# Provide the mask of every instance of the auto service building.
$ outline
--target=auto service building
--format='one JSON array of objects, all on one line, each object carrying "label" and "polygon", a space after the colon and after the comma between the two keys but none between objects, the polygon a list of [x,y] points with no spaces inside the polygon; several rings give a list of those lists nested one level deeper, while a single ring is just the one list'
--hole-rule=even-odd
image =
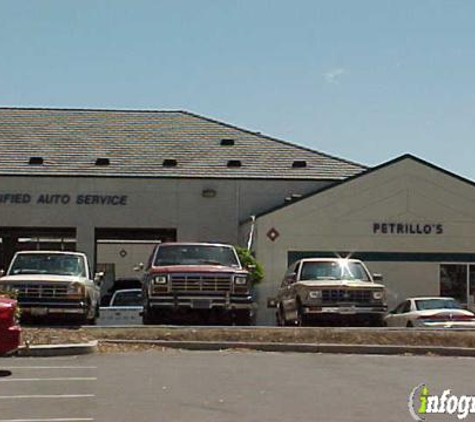
[{"label": "auto service building", "polygon": [[[410,155],[406,155],[327,187],[295,203],[278,207],[258,215],[254,224],[254,248],[259,259],[267,270],[267,283],[262,284],[260,293],[261,317],[264,321],[273,321],[272,310],[265,310],[265,299],[275,294],[287,266],[299,259],[313,256],[348,257],[363,259],[372,272],[382,274],[388,291],[388,300],[390,308],[410,296],[452,296],[473,309],[475,293],[475,186],[472,182]],[[243,224],[243,231],[248,230],[252,223]]]},{"label": "auto service building", "polygon": [[134,111],[0,108],[0,180],[0,267],[5,269],[15,251],[29,249],[70,249],[86,252],[99,269],[105,270],[109,279],[135,276],[133,266],[147,259],[155,243],[162,241],[212,241],[236,244],[239,239],[240,222],[301,195],[305,195],[366,170],[364,166],[184,111]]},{"label": "auto service building", "polygon": [[273,314],[264,307],[267,297],[274,295],[287,265],[300,257],[315,255],[351,255],[365,260],[373,272],[381,272],[389,290],[391,304],[412,294],[450,294],[469,304],[473,302],[475,274],[475,188],[471,182],[412,156],[405,156],[371,169],[359,164],[184,111],[150,111],[0,108],[0,178],[0,252],[1,268],[5,268],[15,251],[29,249],[60,249],[85,251],[99,269],[106,270],[109,279],[134,276],[133,265],[145,261],[154,245],[161,241],[210,241],[245,244],[253,231],[253,250],[266,271],[265,279],[258,289],[260,323],[273,323]]}]

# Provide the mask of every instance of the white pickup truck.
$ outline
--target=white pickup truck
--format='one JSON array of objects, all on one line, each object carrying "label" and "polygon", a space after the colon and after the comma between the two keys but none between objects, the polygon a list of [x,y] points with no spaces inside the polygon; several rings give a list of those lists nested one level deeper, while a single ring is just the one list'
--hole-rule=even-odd
[{"label": "white pickup truck", "polygon": [[18,303],[21,310],[22,320],[30,318],[41,319],[55,317],[63,321],[70,321],[83,324],[94,324],[98,316],[100,291],[99,287],[103,274],[99,273],[92,275],[87,257],[84,253],[60,251],[23,251],[15,253],[6,275],[0,279],[0,290],[16,290],[18,297]]},{"label": "white pickup truck", "polygon": [[109,306],[100,308],[100,317],[98,320],[98,325],[110,326],[115,325],[142,325],[142,313],[143,309],[142,302],[142,289],[123,289],[115,292],[112,298]]}]

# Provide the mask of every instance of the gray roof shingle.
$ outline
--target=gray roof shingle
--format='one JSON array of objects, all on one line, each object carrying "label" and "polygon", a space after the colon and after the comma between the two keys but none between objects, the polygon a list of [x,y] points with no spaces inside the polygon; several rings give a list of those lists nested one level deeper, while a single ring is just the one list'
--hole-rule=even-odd
[{"label": "gray roof shingle", "polygon": [[[184,111],[149,111],[23,108],[0,108],[0,175],[90,176],[237,178],[316,179],[341,180],[367,170],[364,166],[270,137]],[[44,165],[30,165],[29,160],[31,156],[44,158]],[[95,166],[96,158],[109,158],[110,165]],[[177,159],[177,166],[162,166],[165,159]],[[235,140],[234,146],[220,146],[223,138]],[[307,161],[307,167],[292,167],[293,161]],[[238,167],[228,167],[229,160],[240,160],[242,165]]]}]

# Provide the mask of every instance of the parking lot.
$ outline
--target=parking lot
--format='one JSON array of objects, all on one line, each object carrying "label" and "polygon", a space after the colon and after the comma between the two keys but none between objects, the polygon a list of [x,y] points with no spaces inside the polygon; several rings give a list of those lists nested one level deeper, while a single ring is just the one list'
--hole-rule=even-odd
[{"label": "parking lot", "polygon": [[0,421],[5,422],[18,421],[72,422],[79,421],[93,421],[96,409],[97,366],[76,358],[64,358],[44,359],[40,358],[10,359],[0,359],[0,370],[11,372],[10,376],[0,377]]},{"label": "parking lot", "polygon": [[153,420],[194,421],[260,421],[319,420],[331,422],[363,421],[368,422],[411,420],[407,408],[408,397],[412,389],[423,381],[435,391],[450,388],[457,394],[474,394],[472,375],[475,368],[475,360],[467,358],[417,357],[395,356],[391,357],[375,356],[265,353],[228,351],[224,352],[190,352],[165,350],[157,352],[99,355],[65,358],[0,358],[0,369],[13,372],[9,377],[0,378],[0,422],[149,421]]}]

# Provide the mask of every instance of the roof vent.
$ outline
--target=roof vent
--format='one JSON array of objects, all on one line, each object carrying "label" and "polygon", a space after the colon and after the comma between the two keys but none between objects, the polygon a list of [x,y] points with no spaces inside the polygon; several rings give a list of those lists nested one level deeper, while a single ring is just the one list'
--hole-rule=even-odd
[{"label": "roof vent", "polygon": [[164,159],[162,165],[163,163],[163,167],[176,167],[177,165],[177,160],[175,159]]},{"label": "roof vent", "polygon": [[44,164],[44,160],[43,157],[36,156],[34,157],[30,157],[29,161],[29,165],[42,165]]},{"label": "roof vent", "polygon": [[221,139],[220,145],[223,146],[233,146],[235,145],[235,141],[234,139],[226,138],[225,139]]},{"label": "roof vent", "polygon": [[110,161],[109,158],[97,158],[95,162],[95,165],[98,166],[106,166],[110,165]]},{"label": "roof vent", "polygon": [[285,198],[285,202],[291,202],[296,201],[303,198],[301,194],[291,194],[291,195]]},{"label": "roof vent", "polygon": [[307,162],[304,160],[297,160],[292,162],[292,168],[303,168],[307,167]]},{"label": "roof vent", "polygon": [[242,164],[240,160],[229,160],[227,163],[227,167],[237,168],[242,166]]}]

